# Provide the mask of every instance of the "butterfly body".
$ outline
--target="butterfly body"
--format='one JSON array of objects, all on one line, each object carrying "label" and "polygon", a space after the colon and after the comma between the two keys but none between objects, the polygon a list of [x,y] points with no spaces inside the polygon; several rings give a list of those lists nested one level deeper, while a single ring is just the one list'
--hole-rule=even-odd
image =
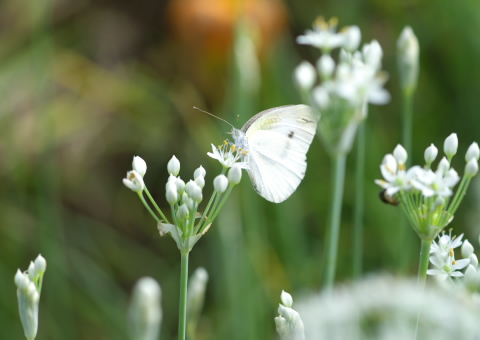
[{"label": "butterfly body", "polygon": [[307,105],[289,105],[263,111],[253,117],[239,130],[233,128],[232,133],[236,146],[247,151],[246,158],[249,166],[248,173],[255,190],[263,197],[272,202],[279,203],[288,198],[296,189],[305,175],[306,167],[306,154],[315,134],[318,119]]}]

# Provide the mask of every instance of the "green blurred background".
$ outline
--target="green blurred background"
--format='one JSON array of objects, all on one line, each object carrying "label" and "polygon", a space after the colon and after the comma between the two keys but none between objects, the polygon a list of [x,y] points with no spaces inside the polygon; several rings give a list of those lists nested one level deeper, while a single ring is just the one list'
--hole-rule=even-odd
[{"label": "green blurred background", "polygon": [[[167,179],[166,164],[174,153],[181,162],[181,177],[187,181],[200,164],[208,171],[204,197],[209,197],[213,178],[221,171],[219,164],[206,156],[211,143],[218,144],[226,137],[230,127],[192,109],[193,105],[208,110],[240,127],[250,116],[266,108],[301,102],[292,82],[292,71],[302,58],[314,62],[318,55],[316,50],[295,44],[295,37],[309,27],[318,15],[339,17],[340,25],[359,25],[364,43],[377,38],[384,50],[384,69],[391,75],[387,87],[393,96],[390,105],[371,108],[367,124],[367,151],[364,273],[387,272],[399,275],[416,275],[419,243],[411,228],[399,224],[400,209],[381,203],[373,180],[380,177],[379,165],[385,153],[391,152],[401,137],[401,111],[395,55],[397,38],[404,26],[410,24],[419,38],[421,49],[420,81],[414,104],[413,164],[423,164],[423,150],[433,141],[441,150],[445,137],[456,131],[460,141],[459,154],[453,164],[461,174],[464,166],[463,154],[473,140],[480,141],[480,63],[480,3],[476,1],[391,1],[221,0],[121,1],[58,0],[30,1],[2,0],[0,7],[0,339],[23,339],[13,279],[17,267],[25,270],[39,252],[49,261],[40,304],[40,325],[37,339],[126,339],[126,312],[131,289],[136,279],[149,274],[162,285],[164,318],[161,339],[175,339],[177,326],[180,256],[172,239],[159,237],[156,226],[134,193],[124,187],[121,180],[130,169],[133,155],[139,155],[149,164],[145,181],[159,204],[165,208],[164,185]],[[294,294],[320,288],[323,245],[330,193],[330,161],[316,138],[309,152],[307,176],[293,197],[280,205],[270,204],[254,193],[246,174],[206,236],[196,245],[190,257],[190,270],[203,265],[210,275],[204,312],[197,339],[274,339],[274,318],[282,288]],[[352,280],[353,152],[348,161],[337,277],[342,283]],[[480,184],[476,179],[451,226],[456,234],[465,233],[478,247]]]}]

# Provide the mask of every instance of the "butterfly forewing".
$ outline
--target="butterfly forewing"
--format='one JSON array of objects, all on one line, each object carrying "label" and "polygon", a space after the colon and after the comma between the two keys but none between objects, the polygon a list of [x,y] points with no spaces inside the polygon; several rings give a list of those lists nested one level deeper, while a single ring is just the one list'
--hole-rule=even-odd
[{"label": "butterfly forewing", "polygon": [[248,171],[255,189],[260,195],[270,201],[278,203],[288,198],[296,189],[305,175],[306,167],[306,155],[316,130],[317,119],[307,105],[293,105],[280,107],[261,112],[248,121],[242,129],[248,140],[249,153],[248,157],[250,167]]}]

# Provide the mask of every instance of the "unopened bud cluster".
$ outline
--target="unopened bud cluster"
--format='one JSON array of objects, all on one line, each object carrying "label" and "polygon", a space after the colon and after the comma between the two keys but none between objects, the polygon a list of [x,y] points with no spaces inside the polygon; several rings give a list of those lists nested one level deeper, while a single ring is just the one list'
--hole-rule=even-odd
[{"label": "unopened bud cluster", "polygon": [[26,272],[23,272],[18,269],[14,279],[17,289],[17,295],[19,308],[19,312],[25,336],[27,340],[33,340],[36,336],[38,328],[38,319],[39,303],[43,279],[46,268],[46,260],[40,255],[38,255],[34,262],[31,262]]},{"label": "unopened bud cluster", "polygon": [[282,290],[281,297],[281,302],[278,309],[279,316],[275,317],[276,330],[282,340],[305,340],[304,330],[304,326],[300,316],[292,307],[293,303],[292,296],[288,293]]}]

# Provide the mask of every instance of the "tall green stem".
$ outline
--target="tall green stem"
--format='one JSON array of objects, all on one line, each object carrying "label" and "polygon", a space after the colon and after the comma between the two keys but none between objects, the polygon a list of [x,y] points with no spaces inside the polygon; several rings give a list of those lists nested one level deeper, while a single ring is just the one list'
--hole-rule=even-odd
[{"label": "tall green stem", "polygon": [[334,155],[333,181],[332,200],[330,215],[330,221],[327,232],[326,257],[326,268],[324,278],[324,290],[331,290],[334,282],[336,267],[338,243],[340,228],[340,222],[343,193],[344,180],[345,174],[346,156],[344,153],[339,155]]},{"label": "tall green stem", "polygon": [[180,289],[179,312],[179,316],[178,339],[180,340],[185,340],[186,336],[186,321],[187,299],[188,275],[188,262],[189,252],[181,251],[181,266],[180,285]]},{"label": "tall green stem", "polygon": [[363,227],[364,205],[365,194],[364,193],[365,154],[365,131],[366,127],[365,122],[359,125],[357,135],[357,153],[356,158],[355,181],[354,221],[353,236],[353,276],[356,278],[360,277],[362,271],[363,251]]},{"label": "tall green stem", "polygon": [[412,107],[413,101],[413,93],[409,91],[403,91],[403,110],[402,115],[403,119],[402,128],[402,140],[403,146],[409,156],[407,160],[407,165],[406,163],[407,168],[411,166],[412,144],[412,125],[413,105]]},{"label": "tall green stem", "polygon": [[417,280],[417,284],[419,288],[419,289],[423,289],[426,279],[429,262],[430,252],[430,248],[432,241],[433,240],[430,240],[422,239],[421,244],[421,250],[419,263],[419,267]]}]

